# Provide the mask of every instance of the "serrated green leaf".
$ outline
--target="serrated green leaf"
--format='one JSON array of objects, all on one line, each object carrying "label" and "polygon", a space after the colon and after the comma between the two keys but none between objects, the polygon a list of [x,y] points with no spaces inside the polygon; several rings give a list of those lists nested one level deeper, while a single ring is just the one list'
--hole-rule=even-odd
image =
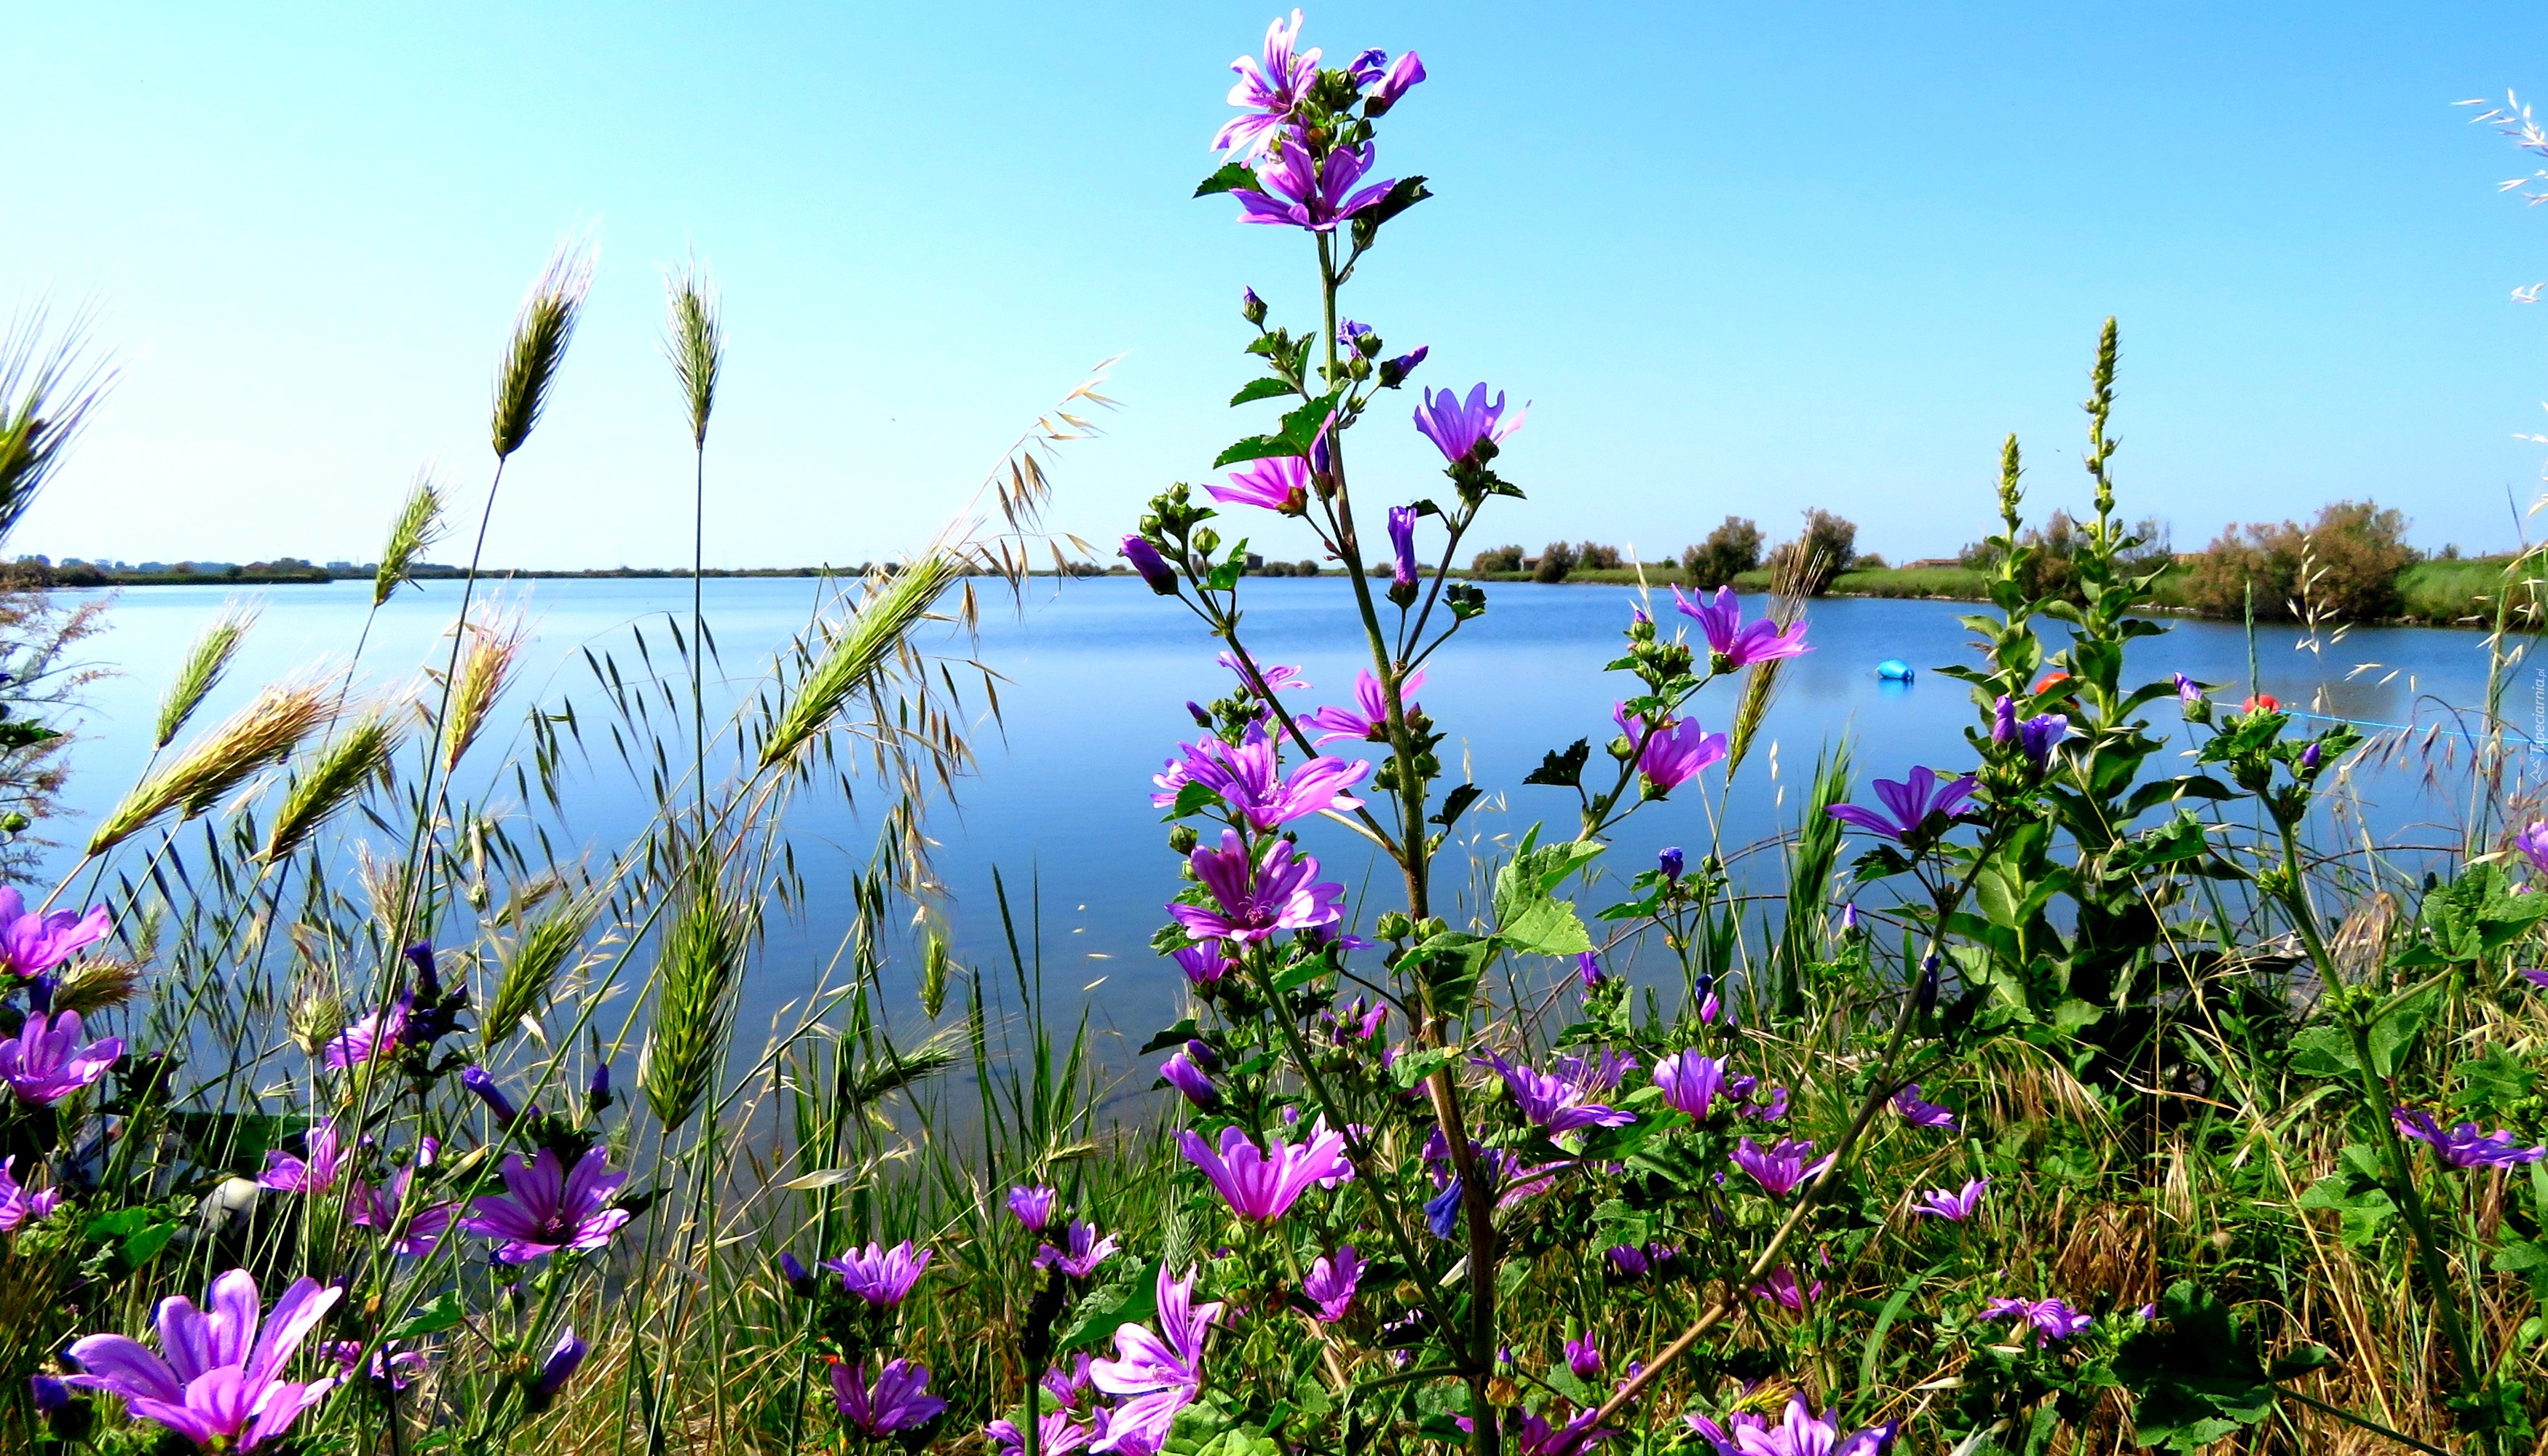
[{"label": "serrated green leaf", "polygon": [[1291,385],[1282,380],[1273,378],[1261,378],[1250,382],[1239,390],[1228,403],[1232,408],[1263,400],[1290,396],[1296,393]]}]

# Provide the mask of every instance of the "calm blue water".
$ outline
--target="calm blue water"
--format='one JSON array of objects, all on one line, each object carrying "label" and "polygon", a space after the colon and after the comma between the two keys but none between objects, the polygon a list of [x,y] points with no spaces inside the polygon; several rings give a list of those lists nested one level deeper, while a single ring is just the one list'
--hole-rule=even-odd
[{"label": "calm blue water", "polygon": [[[1189,613],[1128,580],[1046,581],[1033,583],[1023,614],[989,602],[978,646],[946,640],[1002,675],[1000,724],[976,710],[980,770],[932,820],[962,959],[1005,958],[988,871],[1000,868],[1021,916],[1038,905],[1047,987],[1064,1001],[1084,987],[1098,1020],[1142,1035],[1175,1003],[1174,983],[1145,951],[1175,877],[1147,778],[1192,725],[1182,703],[1226,692],[1227,679]],[[1630,680],[1605,674],[1635,593],[1627,588],[1512,585],[1490,588],[1491,609],[1434,658],[1421,701],[1451,735],[1442,756],[1494,792],[1463,823],[1469,838],[1515,838],[1536,820],[1571,834],[1574,798],[1567,790],[1517,786],[1545,750],[1610,737],[1608,707]],[[1813,652],[1789,666],[1764,739],[1725,802],[1722,844],[1735,847],[1774,832],[1806,790],[1818,749],[1850,739],[1864,778],[1968,762],[1961,731],[1973,718],[1964,685],[1926,670],[1969,658],[1960,603],[1829,599],[1810,612]],[[645,819],[649,798],[609,758],[586,651],[610,651],[633,670],[632,628],[646,629],[667,672],[666,612],[687,616],[689,584],[664,581],[536,582],[498,591],[535,629],[526,670],[491,740],[517,724],[527,706],[577,704],[596,761],[580,775],[558,842],[606,848]],[[2357,629],[2320,655],[2297,651],[2291,630],[2259,633],[2262,683],[2286,702],[2381,724],[2429,724],[2482,699],[2487,668],[2484,638],[2472,632]],[[142,766],[156,697],[187,643],[232,594],[220,589],[152,588],[125,592],[91,654],[122,672],[99,688],[76,754],[71,802],[89,815],[114,800]],[[814,900],[799,923],[776,928],[747,1015],[763,1019],[802,992],[838,951],[848,882],[868,852],[870,831],[835,798],[806,797],[792,823]],[[1334,701],[1349,691],[1361,638],[1343,580],[1251,582],[1244,630],[1260,661],[1301,664],[1318,691],[1291,695],[1298,706]],[[201,728],[246,700],[258,682],[348,656],[360,629],[368,583],[257,591],[264,616],[230,677],[196,721]],[[818,606],[817,582],[761,580],[706,583],[708,612],[732,690],[710,705],[715,719]],[[401,593],[376,624],[362,664],[366,679],[388,683],[439,653],[459,586],[438,583]],[[2231,625],[2186,622],[2138,650],[2149,676],[2181,671],[2245,691],[2247,642]],[[1715,797],[1685,791],[1625,825],[1616,854],[1641,864],[1661,845],[1707,846]],[[2369,779],[2374,824],[2385,837],[2417,841],[2446,807],[2422,802],[2404,774]],[[1304,839],[1350,890],[1387,874],[1349,833],[1313,820]],[[1696,716],[1722,729],[1737,687],[1730,681],[1702,696]],[[2525,666],[2506,700],[2516,727],[2528,729],[2534,685]],[[1897,655],[1924,671],[1911,684],[1878,682],[1872,665]],[[482,788],[501,741],[478,750]]]}]

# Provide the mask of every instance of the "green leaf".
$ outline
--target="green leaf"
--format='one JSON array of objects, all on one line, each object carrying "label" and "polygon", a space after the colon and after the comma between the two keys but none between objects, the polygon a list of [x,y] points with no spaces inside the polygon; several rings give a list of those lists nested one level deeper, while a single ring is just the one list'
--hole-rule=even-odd
[{"label": "green leaf", "polygon": [[1562,752],[1552,751],[1545,754],[1541,766],[1525,776],[1523,783],[1563,786],[1579,786],[1581,774],[1589,760],[1590,752],[1589,740],[1581,739]]},{"label": "green leaf", "polygon": [[2189,1453],[2233,1433],[2238,1427],[2259,1424],[2271,1412],[2277,1394],[2262,1364],[2254,1331],[2220,1299],[2186,1280],[2169,1287],[2160,1302],[2160,1320],[2129,1335],[2115,1357],[2114,1375],[2138,1396],[2133,1417],[2141,1443]]},{"label": "green leaf", "polygon": [[1458,1014],[1474,995],[1476,983],[1497,949],[1497,939],[1452,930],[1431,938],[1410,949],[1400,963],[1400,969],[1413,968],[1430,993],[1433,1011],[1440,1014]]},{"label": "green leaf", "polygon": [[1207,784],[1190,781],[1181,785],[1169,813],[1162,818],[1169,820],[1181,819],[1223,803],[1222,796]]},{"label": "green leaf", "polygon": [[1375,240],[1378,228],[1400,214],[1433,195],[1425,185],[1425,177],[1418,175],[1399,179],[1388,194],[1377,204],[1356,215],[1351,226],[1353,241],[1357,250],[1369,248]]},{"label": "green leaf", "polygon": [[2514,1057],[2501,1045],[2490,1045],[2479,1057],[2458,1063],[2453,1069],[2461,1085],[2451,1099],[2453,1106],[2466,1113],[2484,1117],[2498,1116],[2528,1096],[2538,1074]]},{"label": "green leaf", "polygon": [[2290,1065],[2293,1071],[2304,1075],[2333,1079],[2353,1077],[2360,1067],[2349,1037],[2335,1026],[2320,1025],[2308,1028],[2293,1038],[2289,1046]]},{"label": "green leaf", "polygon": [[393,1339],[414,1339],[441,1332],[459,1325],[465,1317],[456,1292],[444,1289],[433,1304],[414,1313],[392,1332]]},{"label": "green leaf", "polygon": [[1449,828],[1476,799],[1482,796],[1484,791],[1471,783],[1464,783],[1450,790],[1445,796],[1441,810],[1431,818],[1430,822]]},{"label": "green leaf", "polygon": [[1532,903],[1499,929],[1498,939],[1511,948],[1528,953],[1556,956],[1579,955],[1593,949],[1588,929],[1572,903],[1545,897]]},{"label": "green leaf", "polygon": [[1239,190],[1261,191],[1256,174],[1241,162],[1229,162],[1221,167],[1199,184],[1193,196],[1197,198]]},{"label": "green leaf", "polygon": [[2374,1071],[2384,1079],[2396,1075],[2398,1053],[2410,1046],[2428,1027],[2439,1004],[2446,984],[2438,978],[2398,998],[2369,1028],[2369,1046]]},{"label": "green leaf", "polygon": [[1146,1266],[1130,1268],[1080,1300],[1072,1320],[1056,1346],[1056,1353],[1064,1353],[1106,1342],[1124,1322],[1147,1322],[1156,1315],[1156,1286],[1160,1263],[1154,1260]]},{"label": "green leaf", "polygon": [[1292,386],[1283,380],[1272,378],[1262,378],[1250,382],[1239,390],[1229,402],[1232,408],[1263,400],[1290,396],[1295,392]]}]

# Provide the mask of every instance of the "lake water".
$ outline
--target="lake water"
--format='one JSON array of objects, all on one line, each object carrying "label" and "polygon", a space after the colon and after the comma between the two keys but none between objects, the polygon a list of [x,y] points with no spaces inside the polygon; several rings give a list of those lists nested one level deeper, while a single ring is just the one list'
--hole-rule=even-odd
[{"label": "lake water", "polygon": [[[977,724],[980,770],[932,820],[962,959],[1005,958],[989,870],[1000,868],[1021,916],[1038,906],[1046,987],[1064,1002],[1081,989],[1100,1023],[1144,1036],[1176,1003],[1176,979],[1145,949],[1176,876],[1148,777],[1193,725],[1182,704],[1226,693],[1228,682],[1190,613],[1127,579],[1035,580],[1021,612],[989,599],[975,656],[1002,676],[1002,725]],[[1598,754],[1626,675],[1603,675],[1637,593],[1609,586],[1491,586],[1491,608],[1434,658],[1420,700],[1449,735],[1442,758],[1491,790],[1463,826],[1483,837],[1516,836],[1536,820],[1571,835],[1573,794],[1519,783],[1544,752],[1590,736]],[[1970,659],[1961,603],[1827,598],[1810,610],[1811,653],[1789,666],[1763,739],[1725,803],[1722,844],[1736,847],[1775,831],[1807,789],[1817,750],[1850,739],[1861,778],[1970,762],[1961,732],[1973,720],[1964,685],[1929,670]],[[2296,650],[2296,631],[2259,631],[2262,684],[2286,702],[2376,724],[2427,726],[2482,701],[2488,668],[2482,634],[2422,629],[2354,630],[2320,653]],[[95,690],[68,797],[88,817],[114,801],[142,766],[157,696],[189,641],[233,594],[218,589],[148,588],[123,592],[90,655],[121,672]],[[591,725],[598,698],[585,653],[610,651],[632,666],[631,629],[649,630],[663,666],[666,614],[688,614],[688,582],[604,580],[506,584],[493,594],[524,613],[536,635],[500,733],[530,705],[576,701]],[[802,991],[834,955],[847,920],[846,891],[872,833],[835,799],[806,797],[792,827],[814,900],[798,923],[775,928],[745,1014],[760,1021]],[[1318,690],[1291,695],[1296,704],[1336,702],[1349,693],[1361,639],[1346,581],[1252,580],[1244,627],[1260,662],[1299,664]],[[229,678],[195,721],[201,728],[246,700],[257,683],[348,656],[360,631],[368,583],[253,591],[263,616]],[[776,652],[820,605],[816,581],[711,580],[705,600],[730,685],[710,714],[751,690]],[[362,661],[365,678],[389,682],[435,655],[459,595],[456,582],[403,592],[379,617]],[[2246,689],[2247,640],[2230,624],[2182,622],[2135,650],[2141,672],[2218,682],[2233,703]],[[610,763],[585,772],[570,800],[561,843],[608,846],[644,820],[648,797]],[[1687,791],[1631,819],[1614,852],[1641,866],[1661,845],[1707,846],[1714,797]],[[2385,839],[2424,841],[2449,806],[2425,802],[2406,774],[2368,777],[2373,822]],[[1304,839],[1351,891],[1387,876],[1351,834],[1313,820]],[[2508,718],[2525,730],[2540,692],[2524,665],[2506,695]],[[1712,730],[1726,726],[1736,688],[1730,682],[1703,694],[1695,715]],[[1910,684],[1878,682],[1873,665],[1895,656],[1922,670]]]}]

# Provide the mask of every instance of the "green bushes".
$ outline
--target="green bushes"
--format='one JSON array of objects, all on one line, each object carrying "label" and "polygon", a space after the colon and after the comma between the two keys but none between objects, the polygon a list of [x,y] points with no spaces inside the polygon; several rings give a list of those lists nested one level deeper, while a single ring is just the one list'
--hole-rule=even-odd
[{"label": "green bushes", "polygon": [[2418,556],[2403,539],[2409,522],[2401,511],[2367,500],[2331,502],[2306,528],[2293,521],[2229,527],[2193,562],[2183,590],[2184,605],[2200,614],[2241,616],[2251,596],[2259,620],[2374,620],[2398,617],[2404,606],[2399,577]]},{"label": "green bushes", "polygon": [[1699,590],[1711,590],[1732,583],[1737,576],[1757,569],[1761,564],[1765,541],[1759,526],[1751,519],[1729,514],[1704,542],[1684,548],[1680,559],[1686,585]]},{"label": "green bushes", "polygon": [[1532,573],[1532,580],[1545,585],[1564,581],[1577,564],[1576,548],[1564,541],[1551,542],[1544,548]]},{"label": "green bushes", "polygon": [[1766,564],[1773,578],[1792,579],[1801,585],[1806,594],[1820,594],[1829,590],[1834,579],[1857,558],[1857,525],[1841,516],[1816,506],[1805,511],[1805,525],[1797,539],[1782,544],[1772,552]]}]

